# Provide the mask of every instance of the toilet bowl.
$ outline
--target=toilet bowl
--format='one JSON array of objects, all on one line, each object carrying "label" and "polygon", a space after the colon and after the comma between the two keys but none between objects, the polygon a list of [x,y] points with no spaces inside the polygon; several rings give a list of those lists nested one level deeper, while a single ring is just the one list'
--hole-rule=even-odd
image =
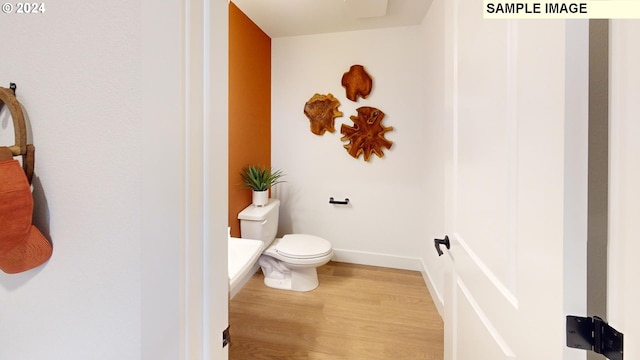
[{"label": "toilet bowl", "polygon": [[309,291],[318,287],[317,267],[324,265],[332,259],[333,252],[330,242],[320,237],[306,234],[289,234],[277,239],[275,237],[277,230],[279,207],[279,199],[271,199],[268,204],[262,207],[249,206],[239,213],[238,217],[241,224],[241,238],[252,239],[263,241],[265,249],[258,261],[264,275],[264,282],[266,286],[273,288],[296,291]]},{"label": "toilet bowl", "polygon": [[269,247],[264,251],[259,260],[265,279],[265,283],[268,287],[297,291],[309,291],[315,289],[319,284],[316,268],[330,261],[333,255],[331,244],[326,240],[317,236],[302,234],[289,234],[280,239],[275,239]]}]

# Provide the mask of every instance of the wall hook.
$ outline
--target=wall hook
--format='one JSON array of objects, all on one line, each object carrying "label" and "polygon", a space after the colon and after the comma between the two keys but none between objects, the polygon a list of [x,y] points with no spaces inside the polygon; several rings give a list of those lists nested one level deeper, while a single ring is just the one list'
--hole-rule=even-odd
[{"label": "wall hook", "polygon": [[11,82],[10,84],[10,88],[13,92],[14,95],[16,95],[17,84],[16,86],[16,84]]}]

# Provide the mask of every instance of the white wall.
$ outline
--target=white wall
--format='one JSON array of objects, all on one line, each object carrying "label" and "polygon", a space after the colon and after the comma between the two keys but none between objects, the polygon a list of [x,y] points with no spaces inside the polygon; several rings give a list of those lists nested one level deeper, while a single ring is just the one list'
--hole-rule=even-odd
[{"label": "white wall", "polygon": [[[438,238],[442,239],[445,235],[444,230],[444,161],[445,157],[443,137],[445,136],[444,123],[447,113],[445,94],[445,70],[449,65],[445,62],[446,56],[445,41],[445,5],[443,1],[434,1],[424,19],[421,26],[424,38],[424,64],[426,71],[426,93],[424,97],[426,106],[425,118],[433,119],[426,130],[424,135],[430,140],[426,143],[429,147],[425,155],[425,160],[434,174],[439,174],[439,176],[430,176],[425,179],[428,199],[432,205],[426,209],[431,232],[427,234],[427,238]],[[423,275],[436,305],[442,316],[443,307],[444,276],[446,264],[445,259],[439,258],[433,246],[433,241],[421,244],[420,252],[422,263]]]},{"label": "white wall", "polygon": [[141,40],[142,53],[139,62],[141,76],[144,81],[140,83],[143,131],[140,135],[142,143],[139,162],[142,179],[141,196],[143,212],[138,215],[141,221],[141,288],[141,306],[140,311],[141,323],[140,354],[130,354],[130,359],[180,359],[186,348],[181,341],[185,320],[181,309],[185,299],[181,296],[184,275],[181,270],[184,259],[183,240],[184,227],[184,146],[184,101],[183,6],[182,1],[168,1],[160,3],[150,0],[143,0],[143,8],[154,10],[141,12]]},{"label": "white wall", "polygon": [[[176,359],[184,348],[182,341],[184,321],[181,311],[182,261],[181,241],[184,230],[184,145],[183,2],[126,1],[93,2],[73,1],[46,3],[46,13],[38,15],[0,14],[0,33],[5,35],[3,55],[0,59],[0,86],[8,87],[10,81],[18,84],[17,94],[29,118],[30,139],[36,147],[36,163],[34,184],[35,224],[52,240],[54,249],[51,260],[38,268],[16,275],[0,274],[0,359],[40,360],[111,359]],[[0,133],[13,132],[11,122],[0,113]],[[1,144],[10,142],[4,133]]]},{"label": "white wall", "polygon": [[36,149],[36,163],[34,184],[35,206],[35,223],[53,243],[53,255],[50,261],[37,269],[15,275],[0,274],[0,359],[136,359],[140,352],[140,322],[141,210],[140,193],[144,178],[135,155],[141,152],[140,141],[142,134],[140,100],[140,27],[137,14],[142,10],[138,2],[119,1],[105,2],[68,1],[47,3],[45,14],[2,14],[0,33],[4,34],[3,55],[0,59],[0,84],[7,88],[10,81],[18,84],[17,94],[28,115],[32,139]]},{"label": "white wall", "polygon": [[[433,242],[431,235],[441,221],[430,216],[441,207],[442,199],[431,187],[442,182],[442,169],[432,163],[437,152],[438,125],[441,119],[427,108],[431,101],[425,98],[428,93],[427,74],[434,74],[425,65],[424,40],[421,26],[272,39],[272,166],[286,172],[287,183],[275,187],[274,196],[282,199],[280,233],[311,233],[329,239],[337,251],[336,260],[420,270],[420,249]],[[356,114],[355,109],[361,106],[375,106],[386,114],[382,125],[395,127],[384,136],[394,143],[382,159],[372,155],[369,162],[351,157],[342,146],[340,124],[354,125],[349,117]],[[309,121],[303,113],[304,103],[316,93],[332,93],[340,102],[344,116],[336,119],[336,133],[319,136],[310,133]],[[342,75],[354,64],[362,64],[373,78],[373,90],[367,99],[361,99],[356,103],[347,99],[341,83]],[[350,199],[350,206],[329,205],[329,197]]]}]

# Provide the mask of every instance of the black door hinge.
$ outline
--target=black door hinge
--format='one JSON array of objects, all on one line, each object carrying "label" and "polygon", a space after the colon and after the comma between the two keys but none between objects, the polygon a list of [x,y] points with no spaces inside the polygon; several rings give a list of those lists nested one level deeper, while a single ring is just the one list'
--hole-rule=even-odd
[{"label": "black door hinge", "polygon": [[223,348],[231,343],[230,332],[230,327],[228,326],[223,332],[222,336],[223,338]]},{"label": "black door hinge", "polygon": [[596,353],[601,354],[611,360],[623,360],[623,335],[597,316],[589,317],[567,316],[566,326],[567,338],[567,345],[568,347],[594,351]]}]

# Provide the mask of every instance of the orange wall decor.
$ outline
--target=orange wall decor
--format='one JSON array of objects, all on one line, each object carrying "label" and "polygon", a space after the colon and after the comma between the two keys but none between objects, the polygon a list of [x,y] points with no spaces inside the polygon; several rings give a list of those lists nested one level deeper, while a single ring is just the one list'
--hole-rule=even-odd
[{"label": "orange wall decor", "polygon": [[241,186],[240,173],[243,167],[252,164],[271,167],[271,39],[234,4],[230,1],[229,6],[229,217],[228,221],[232,236],[241,236],[237,214],[251,203],[251,191]]}]

